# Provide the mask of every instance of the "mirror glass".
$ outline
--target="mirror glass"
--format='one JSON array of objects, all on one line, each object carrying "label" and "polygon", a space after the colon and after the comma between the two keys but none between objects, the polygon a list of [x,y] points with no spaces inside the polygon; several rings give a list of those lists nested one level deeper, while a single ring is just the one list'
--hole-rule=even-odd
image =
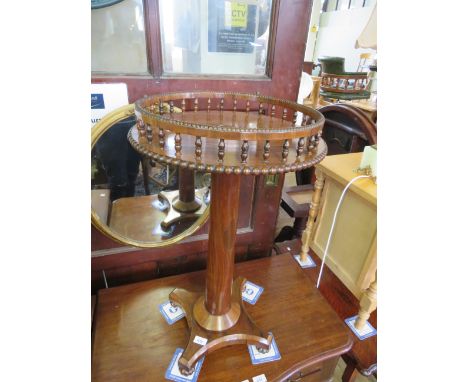
[{"label": "mirror glass", "polygon": [[272,5],[272,0],[239,1],[229,0],[159,0],[159,5],[161,40],[163,67],[164,74],[170,75],[183,74],[235,75],[264,76],[266,72]]},{"label": "mirror glass", "polygon": [[148,66],[147,49],[145,31],[144,4],[143,0],[127,0],[115,1],[99,1],[108,5],[92,5],[91,16],[91,69],[94,74],[126,74],[143,75],[149,73]]},{"label": "mirror glass", "polygon": [[172,244],[195,232],[207,219],[209,211],[210,189],[210,174],[203,174],[158,163],[140,154],[132,148],[127,139],[128,132],[136,123],[132,104],[119,109],[105,117],[93,127],[91,157],[91,188],[92,222],[101,232],[122,243],[143,247],[154,247]]}]

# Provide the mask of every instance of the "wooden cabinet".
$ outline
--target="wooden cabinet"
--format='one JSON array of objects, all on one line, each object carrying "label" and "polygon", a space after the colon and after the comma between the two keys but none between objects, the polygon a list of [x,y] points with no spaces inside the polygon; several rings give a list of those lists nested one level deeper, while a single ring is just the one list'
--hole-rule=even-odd
[{"label": "wooden cabinet", "polygon": [[[375,278],[377,263],[377,223],[376,219],[377,201],[377,186],[370,178],[357,180],[350,188],[344,198],[338,214],[326,261],[328,266],[354,295],[359,298]],[[324,183],[322,194],[320,198],[318,214],[313,225],[308,243],[310,248],[322,259],[326,245],[336,207],[343,190],[349,181],[360,174],[354,172],[359,166],[363,153],[353,153],[327,157],[323,162],[316,167],[317,178],[323,177]]]}]

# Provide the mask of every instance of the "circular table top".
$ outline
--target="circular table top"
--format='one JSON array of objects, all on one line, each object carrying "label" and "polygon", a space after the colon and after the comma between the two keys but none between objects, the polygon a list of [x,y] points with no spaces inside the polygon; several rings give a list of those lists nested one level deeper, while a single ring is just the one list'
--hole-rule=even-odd
[{"label": "circular table top", "polygon": [[273,174],[299,170],[310,167],[322,160],[327,152],[326,144],[320,137],[325,118],[316,110],[290,101],[269,97],[240,93],[186,92],[184,93],[168,93],[145,98],[136,102],[135,107],[137,123],[128,134],[129,142],[139,152],[160,162],[176,165],[206,172],[244,174]]}]

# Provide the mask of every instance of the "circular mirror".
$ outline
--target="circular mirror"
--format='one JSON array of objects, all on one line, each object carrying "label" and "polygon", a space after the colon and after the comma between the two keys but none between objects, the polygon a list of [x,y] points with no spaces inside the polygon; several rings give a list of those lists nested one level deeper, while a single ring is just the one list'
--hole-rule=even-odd
[{"label": "circular mirror", "polygon": [[129,143],[127,136],[129,131],[136,123],[133,103],[120,108],[108,114],[92,128],[91,141],[91,216],[93,225],[100,231],[118,242],[139,247],[157,247],[171,245],[192,234],[204,224],[209,214],[210,190],[210,176],[187,169],[161,164],[136,152]]}]

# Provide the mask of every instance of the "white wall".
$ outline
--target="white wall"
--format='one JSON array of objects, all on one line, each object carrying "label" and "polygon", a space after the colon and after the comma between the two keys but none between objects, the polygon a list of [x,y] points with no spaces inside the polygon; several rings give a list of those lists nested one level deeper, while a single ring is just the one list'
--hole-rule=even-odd
[{"label": "white wall", "polygon": [[[304,61],[313,61],[313,54],[315,46],[316,40],[320,19],[321,11],[323,0],[313,0],[313,3],[311,12],[311,16],[308,35],[306,46],[305,56],[304,57]],[[313,30],[315,26],[315,31]]]},{"label": "white wall", "polygon": [[318,34],[313,57],[313,61],[317,63],[317,58],[321,56],[337,56],[345,58],[345,69],[348,71],[356,71],[359,61],[359,54],[365,52],[376,52],[370,49],[354,49],[356,40],[366,25],[373,10],[373,6],[366,6],[366,7],[347,10],[327,12],[321,14]]}]

